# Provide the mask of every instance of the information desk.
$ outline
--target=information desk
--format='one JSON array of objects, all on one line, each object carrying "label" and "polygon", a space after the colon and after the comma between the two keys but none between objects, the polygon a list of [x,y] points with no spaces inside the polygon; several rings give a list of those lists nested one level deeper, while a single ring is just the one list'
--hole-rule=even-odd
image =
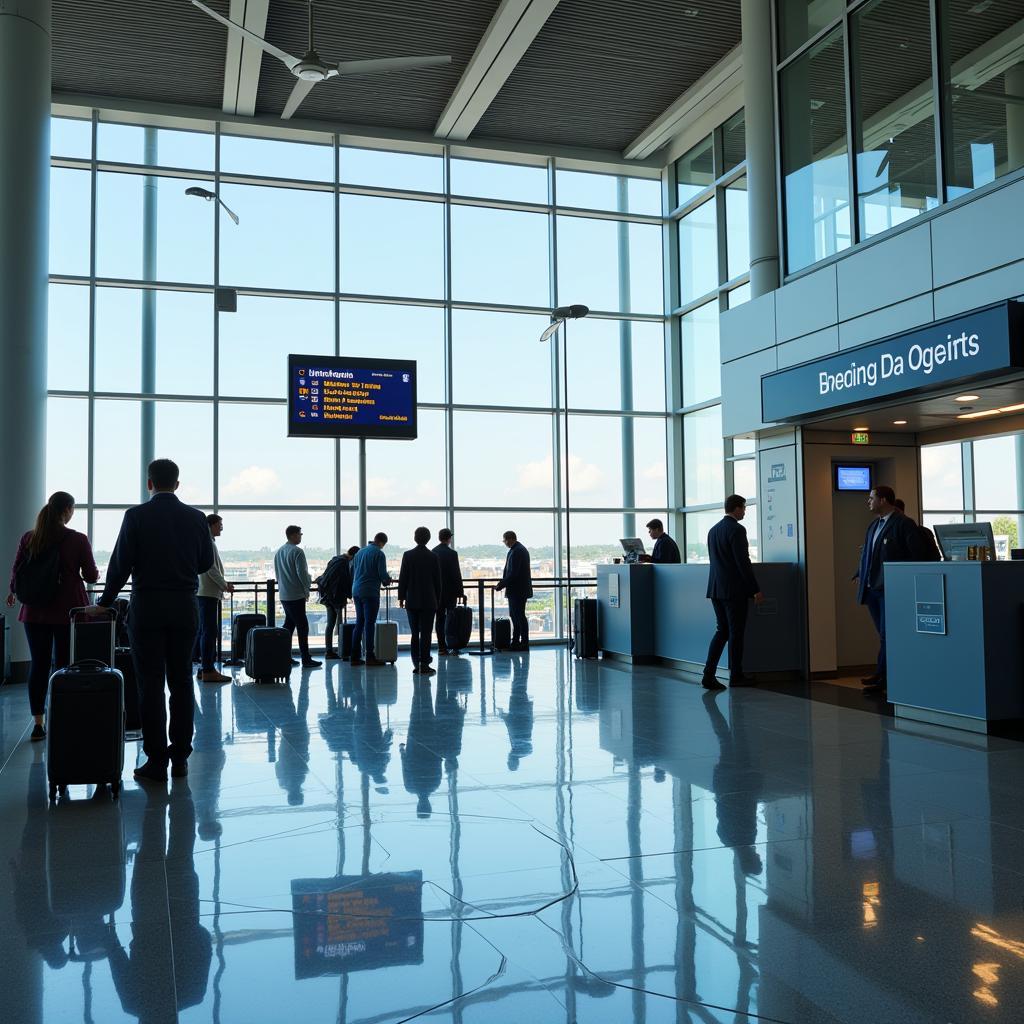
[{"label": "information desk", "polygon": [[1022,610],[1024,606],[1024,562],[961,562],[887,563],[885,569],[888,694],[898,716],[985,733],[990,722],[1024,718],[1024,638],[1022,634]]},{"label": "information desk", "polygon": [[[707,564],[643,564],[598,565],[599,645],[605,653],[638,662],[666,662],[695,672],[703,669],[709,642],[716,626],[712,603],[706,597],[709,568]],[[802,673],[804,658],[802,591],[797,565],[786,563],[755,564],[754,571],[767,599],[759,607],[752,604],[746,634],[745,673]],[[728,676],[728,648],[720,666],[720,675]]]}]

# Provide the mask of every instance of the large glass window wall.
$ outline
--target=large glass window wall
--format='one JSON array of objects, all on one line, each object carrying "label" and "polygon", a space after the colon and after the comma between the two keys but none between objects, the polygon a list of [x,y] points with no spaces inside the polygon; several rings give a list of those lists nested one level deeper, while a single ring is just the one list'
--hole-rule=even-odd
[{"label": "large glass window wall", "polygon": [[[367,442],[369,530],[389,532],[392,569],[417,526],[453,526],[467,576],[493,576],[504,560],[501,532],[514,528],[531,549],[536,576],[564,572],[565,490],[562,347],[537,342],[553,305],[578,302],[591,306],[590,318],[569,325],[568,348],[572,570],[579,577],[615,555],[626,525],[667,514],[668,499],[664,273],[659,179],[609,175],[536,157],[496,164],[437,148],[397,153],[304,134],[293,141],[108,123],[99,116],[55,119],[51,264],[47,487],[73,491],[103,568],[125,507],[142,499],[146,460],[163,455],[180,462],[183,498],[226,519],[221,548],[231,578],[266,581],[286,524],[301,524],[314,576],[335,551],[357,542],[357,442],[286,438],[285,359],[289,352],[415,358],[419,367],[419,438],[412,442]],[[532,611],[549,631],[560,627],[550,593]],[[185,193],[193,185],[215,192],[239,218],[237,225],[217,204]],[[234,292],[235,312],[217,312],[218,289]]]}]

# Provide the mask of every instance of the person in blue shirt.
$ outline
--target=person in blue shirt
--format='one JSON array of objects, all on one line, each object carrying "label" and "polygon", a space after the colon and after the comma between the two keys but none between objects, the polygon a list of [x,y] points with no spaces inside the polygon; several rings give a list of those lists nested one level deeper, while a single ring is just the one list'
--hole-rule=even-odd
[{"label": "person in blue shirt", "polygon": [[[386,557],[383,550],[388,541],[387,535],[382,532],[375,534],[374,540],[356,553],[353,560],[352,597],[356,613],[352,642],[351,665],[379,665],[384,664],[375,657],[374,644],[374,631],[380,604],[380,590],[382,586],[388,586],[393,582],[387,571]],[[361,656],[364,645],[366,653],[365,662]]]}]

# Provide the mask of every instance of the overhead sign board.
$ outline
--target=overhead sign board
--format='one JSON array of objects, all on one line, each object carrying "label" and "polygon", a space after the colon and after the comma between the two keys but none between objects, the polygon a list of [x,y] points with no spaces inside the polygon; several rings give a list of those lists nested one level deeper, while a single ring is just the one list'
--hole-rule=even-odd
[{"label": "overhead sign board", "polygon": [[762,376],[762,422],[791,422],[903,395],[938,389],[955,382],[966,382],[1024,367],[1024,312],[1020,303],[1008,301],[895,336]]}]

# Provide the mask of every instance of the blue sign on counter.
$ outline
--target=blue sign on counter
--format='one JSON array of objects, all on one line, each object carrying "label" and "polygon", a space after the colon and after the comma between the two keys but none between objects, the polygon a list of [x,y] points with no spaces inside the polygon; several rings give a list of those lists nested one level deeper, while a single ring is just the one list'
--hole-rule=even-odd
[{"label": "blue sign on counter", "polygon": [[940,574],[915,574],[915,594],[916,632],[942,635],[946,635],[945,575]]},{"label": "blue sign on counter", "polygon": [[763,376],[761,380],[763,422],[787,422],[885,398],[943,387],[953,382],[971,380],[1024,366],[1024,308],[1019,302],[1008,301],[936,323],[918,329]]}]

